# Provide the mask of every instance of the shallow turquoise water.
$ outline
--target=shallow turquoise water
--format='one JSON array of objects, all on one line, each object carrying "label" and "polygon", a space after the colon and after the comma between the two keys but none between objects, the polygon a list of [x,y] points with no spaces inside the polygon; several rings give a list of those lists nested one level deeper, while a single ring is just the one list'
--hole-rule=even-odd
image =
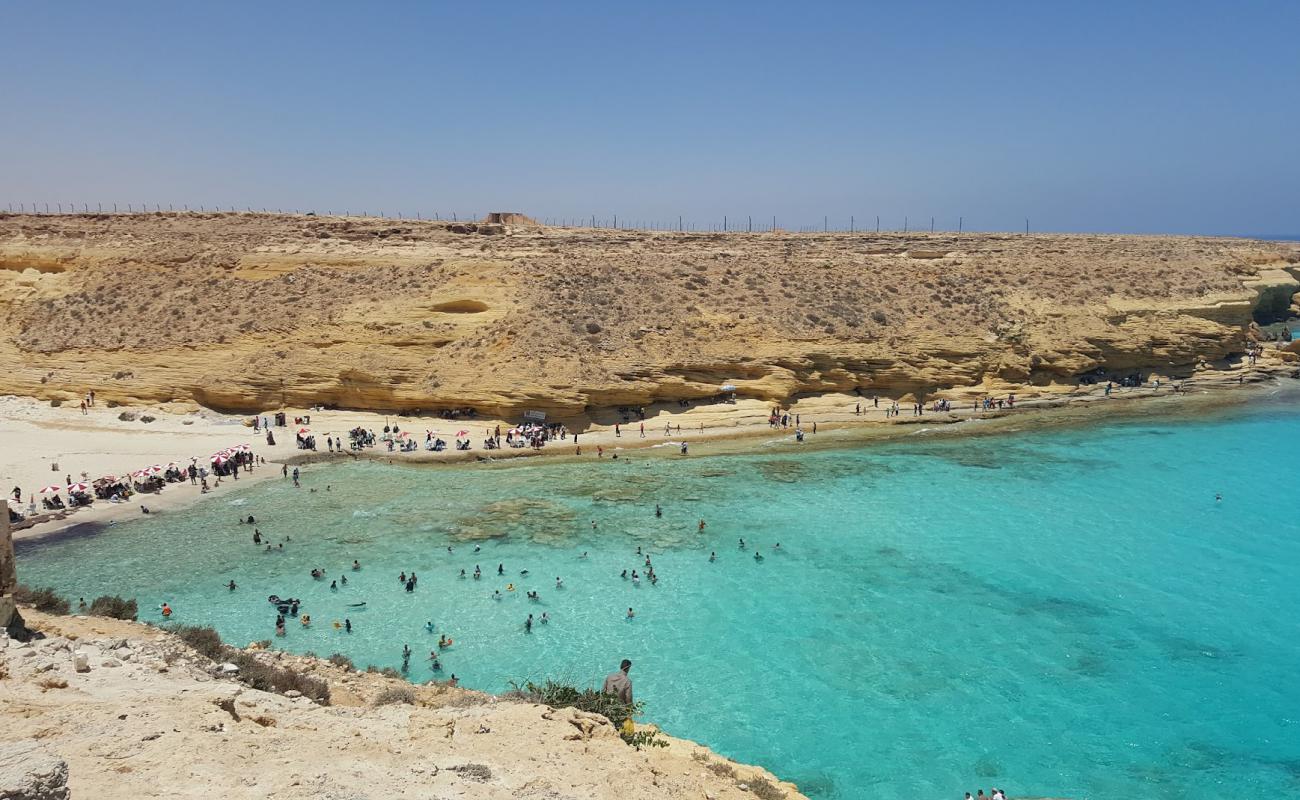
[{"label": "shallow turquoise water", "polygon": [[[20,546],[23,581],[89,597],[108,591],[137,596],[149,610],[166,599],[183,622],[215,625],[234,643],[271,637],[275,615],[266,595],[300,596],[317,623],[309,630],[290,623],[285,649],[348,653],[360,664],[400,666],[403,642],[413,648],[412,680],[432,677],[423,659],[441,631],[457,640],[442,662],[467,685],[497,692],[516,679],[550,676],[595,683],[623,657],[633,658],[636,691],[654,722],[743,761],[763,764],[816,797],[960,797],[964,790],[999,785],[1018,795],[1149,798],[1300,797],[1300,519],[1296,499],[1300,414],[1293,399],[1196,420],[1145,419],[1003,436],[954,438],[922,432],[901,443],[818,451],[775,439],[758,455],[423,469],[357,464],[307,470],[302,491],[278,481],[225,493],[188,512],[119,526],[92,538]],[[275,541],[291,536],[284,552],[262,553],[236,518],[250,513]],[[622,568],[643,570],[636,547],[653,554],[659,585],[620,580]],[[307,575],[314,565],[351,581],[337,593]],[[523,619],[546,610],[554,621],[525,635]],[[396,580],[403,569],[421,575],[411,595]],[[512,580],[522,589],[495,602],[489,595]],[[347,615],[356,627],[350,636],[328,624]],[[522,588],[540,591],[542,603],[526,601]],[[460,580],[479,563],[484,580]]]}]

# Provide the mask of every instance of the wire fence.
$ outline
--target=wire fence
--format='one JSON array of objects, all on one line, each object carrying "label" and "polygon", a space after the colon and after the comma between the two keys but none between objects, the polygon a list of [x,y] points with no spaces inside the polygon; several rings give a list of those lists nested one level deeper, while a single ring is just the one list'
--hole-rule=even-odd
[{"label": "wire fence", "polygon": [[[969,226],[964,217],[950,218],[928,217],[919,219],[908,216],[823,216],[819,224],[803,221],[787,224],[775,216],[725,215],[719,220],[697,221],[681,216],[667,220],[626,219],[618,214],[584,216],[544,216],[533,219],[544,225],[557,228],[697,233],[922,233],[1013,232],[1029,234],[1031,230],[1029,218],[1014,227],[976,228]],[[486,215],[472,212],[390,212],[365,209],[294,209],[245,206],[171,204],[27,202],[7,203],[9,214],[70,215],[197,213],[317,216],[401,221],[482,222]]]}]

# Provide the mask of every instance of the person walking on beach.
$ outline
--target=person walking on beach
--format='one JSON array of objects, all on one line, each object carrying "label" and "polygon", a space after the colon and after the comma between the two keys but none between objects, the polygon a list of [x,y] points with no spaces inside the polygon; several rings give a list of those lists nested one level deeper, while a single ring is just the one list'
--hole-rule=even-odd
[{"label": "person walking on beach", "polygon": [[621,662],[619,670],[611,673],[606,677],[601,692],[615,697],[628,706],[633,703],[633,686],[628,673],[632,665],[631,660],[625,659]]}]

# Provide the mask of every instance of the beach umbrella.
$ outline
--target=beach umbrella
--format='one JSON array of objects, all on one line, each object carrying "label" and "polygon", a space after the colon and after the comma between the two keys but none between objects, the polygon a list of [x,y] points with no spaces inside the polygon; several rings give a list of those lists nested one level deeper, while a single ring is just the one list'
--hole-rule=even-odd
[{"label": "beach umbrella", "polygon": [[149,473],[145,470],[138,470],[130,473],[131,477],[136,478],[142,478],[149,477]]},{"label": "beach umbrella", "polygon": [[40,489],[39,492],[43,494],[52,493],[58,494],[57,493],[63,490],[62,486],[53,485],[51,486],[47,486]]},{"label": "beach umbrella", "polygon": [[67,490],[70,492],[85,492],[90,488],[89,484],[82,482],[67,485]]},{"label": "beach umbrella", "polygon": [[721,390],[725,392],[733,392],[737,389],[736,385],[731,383],[727,383],[722,385]]},{"label": "beach umbrella", "polygon": [[457,438],[468,436],[469,433],[468,430],[461,430],[456,433]]},{"label": "beach umbrella", "polygon": [[163,467],[159,465],[151,465],[144,470],[151,474],[155,474],[160,473],[165,471]]},{"label": "beach umbrella", "polygon": [[310,432],[310,429],[306,427],[303,427],[298,430],[298,434],[306,434]]},{"label": "beach umbrella", "polygon": [[223,453],[217,453],[212,456],[212,463],[223,464],[229,460],[229,457]]}]

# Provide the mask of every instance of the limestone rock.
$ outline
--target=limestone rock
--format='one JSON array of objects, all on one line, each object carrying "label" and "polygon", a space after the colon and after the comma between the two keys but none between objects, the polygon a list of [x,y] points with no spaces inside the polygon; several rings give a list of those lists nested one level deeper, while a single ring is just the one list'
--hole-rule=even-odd
[{"label": "limestone rock", "polygon": [[45,750],[34,741],[0,742],[0,798],[7,800],[66,800],[71,796],[67,785],[68,767],[65,761]]}]

